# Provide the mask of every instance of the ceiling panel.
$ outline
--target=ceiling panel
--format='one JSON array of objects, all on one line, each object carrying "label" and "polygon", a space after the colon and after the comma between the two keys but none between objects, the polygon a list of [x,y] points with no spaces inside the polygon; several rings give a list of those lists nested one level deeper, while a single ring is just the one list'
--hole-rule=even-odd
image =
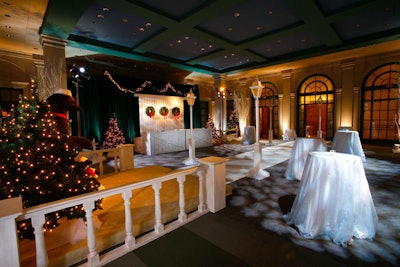
[{"label": "ceiling panel", "polygon": [[180,19],[188,15],[193,12],[197,9],[211,1],[203,0],[193,0],[179,1],[179,3],[173,1],[157,0],[148,1],[144,0],[139,0],[137,1],[131,1],[143,6],[154,11],[176,19]]},{"label": "ceiling panel", "polygon": [[290,56],[297,52],[309,50],[315,48],[315,49],[323,47],[325,45],[317,36],[311,32],[305,31],[301,32],[300,31],[285,35],[283,35],[263,43],[258,44],[249,48],[250,50],[263,56],[270,59],[281,56]]},{"label": "ceiling panel", "polygon": [[99,4],[93,4],[86,9],[78,21],[71,33],[71,34],[102,42],[106,42],[117,45],[131,48],[135,46],[159,32],[163,30],[163,26],[152,24],[149,20],[131,15],[125,12]]},{"label": "ceiling panel", "polygon": [[185,35],[181,35],[168,41],[160,43],[160,44],[149,51],[149,53],[161,55],[172,60],[176,59],[184,61],[192,59],[210,53],[219,49],[213,42],[206,42],[200,39]]},{"label": "ceiling panel", "polygon": [[399,32],[400,26],[400,1],[397,1],[390,4],[378,7],[377,9],[369,10],[362,13],[356,14],[354,16],[348,17],[333,23],[333,26],[336,30],[342,37],[345,40],[351,40],[364,37],[367,38],[374,34],[385,36],[387,33],[385,32],[395,31]]},{"label": "ceiling panel", "polygon": [[233,43],[238,43],[264,35],[290,26],[302,23],[301,19],[288,7],[284,1],[278,0],[272,0],[268,1],[262,0],[250,0],[242,2],[243,3],[224,11],[198,25],[198,28],[223,39]]}]

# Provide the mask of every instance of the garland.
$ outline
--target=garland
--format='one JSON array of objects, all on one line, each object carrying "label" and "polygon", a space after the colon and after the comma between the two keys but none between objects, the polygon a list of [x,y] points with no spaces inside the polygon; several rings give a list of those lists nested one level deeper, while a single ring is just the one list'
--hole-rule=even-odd
[{"label": "garland", "polygon": [[[104,75],[107,76],[110,80],[118,89],[119,90],[125,93],[136,93],[141,91],[145,89],[145,87],[152,84],[152,82],[151,81],[147,81],[143,82],[143,84],[135,90],[130,90],[122,87],[112,78],[111,74],[107,71],[106,72],[105,70]],[[158,93],[164,93],[168,91],[169,90],[171,90],[178,95],[182,96],[186,95],[180,91],[176,89],[175,89],[168,81],[164,87],[165,88],[157,89],[156,89]]]},{"label": "garland", "polygon": [[134,91],[126,89],[120,86],[112,77],[107,70],[106,72],[105,70],[104,75],[105,75],[109,78],[114,85],[121,91],[125,93],[136,93],[141,91],[144,90],[145,87],[152,84],[151,81],[146,81],[138,88]]}]

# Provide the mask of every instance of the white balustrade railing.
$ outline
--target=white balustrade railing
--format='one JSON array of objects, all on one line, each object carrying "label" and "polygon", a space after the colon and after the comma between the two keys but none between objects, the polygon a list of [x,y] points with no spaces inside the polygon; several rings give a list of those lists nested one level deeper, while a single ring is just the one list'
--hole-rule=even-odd
[{"label": "white balustrade railing", "polygon": [[[34,230],[36,251],[36,266],[45,267],[50,265],[46,247],[43,229],[46,214],[78,205],[82,205],[86,212],[87,232],[87,261],[80,265],[85,266],[101,266],[183,225],[188,222],[201,216],[209,211],[215,212],[225,207],[225,159],[214,157],[200,159],[202,165],[173,171],[161,176],[104,190],[84,194],[24,209],[11,210],[6,214],[0,212],[0,233],[15,231],[15,220],[22,220],[31,219]],[[93,220],[93,212],[95,201],[117,195],[122,195],[125,214],[125,240],[124,244],[106,252],[100,256],[99,252],[96,247],[96,238]],[[132,196],[132,191],[149,186],[153,187],[155,203],[154,208],[155,224],[153,230],[137,238],[132,234],[132,217],[130,203]],[[160,196],[160,190],[164,182],[176,179],[179,185],[178,219],[164,225],[162,221],[162,210]],[[187,215],[185,211],[184,184],[187,175],[196,175],[199,179],[199,198],[197,210]],[[18,242],[7,242],[0,240],[0,253],[3,257],[2,262],[9,262],[16,266],[15,262],[20,262],[15,257],[18,253]],[[3,201],[5,205],[12,200],[0,200],[0,208]]]}]

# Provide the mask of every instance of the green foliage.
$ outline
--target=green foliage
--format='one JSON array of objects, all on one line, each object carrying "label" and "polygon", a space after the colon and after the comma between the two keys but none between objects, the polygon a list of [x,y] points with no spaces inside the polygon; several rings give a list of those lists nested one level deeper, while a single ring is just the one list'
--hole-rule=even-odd
[{"label": "green foliage", "polygon": [[[13,110],[12,117],[5,122],[0,132],[0,199],[4,199],[21,196],[25,208],[97,190],[100,185],[96,178],[89,176],[87,169],[89,165],[85,162],[79,162],[75,161],[78,152],[70,143],[67,135],[56,130],[54,117],[47,102],[40,101],[36,95],[29,99],[23,99]],[[63,217],[72,218],[84,218],[85,213],[81,206],[71,208],[46,215],[45,229],[52,229],[58,225],[58,220]],[[21,238],[27,237],[32,239],[33,233],[29,220],[18,223],[18,231]],[[100,200],[96,204],[96,208],[100,208]]]}]

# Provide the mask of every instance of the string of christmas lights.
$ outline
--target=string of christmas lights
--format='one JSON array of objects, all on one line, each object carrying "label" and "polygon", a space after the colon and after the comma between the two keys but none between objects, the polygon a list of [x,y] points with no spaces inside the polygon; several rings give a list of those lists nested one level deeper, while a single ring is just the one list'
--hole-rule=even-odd
[{"label": "string of christmas lights", "polygon": [[[12,109],[12,115],[3,125],[0,132],[0,199],[22,196],[23,208],[26,208],[92,191],[97,191],[100,184],[95,177],[88,174],[88,163],[74,160],[79,152],[70,145],[69,137],[64,133],[60,133],[56,128],[56,122],[47,102],[40,101],[35,94],[31,99],[23,98],[18,105]],[[58,220],[63,217],[72,218],[85,218],[85,212],[82,206],[77,206],[53,213],[47,214],[44,230],[50,231],[58,225]],[[19,238],[34,238],[33,230],[30,221],[22,221],[17,224]],[[101,201],[96,201],[96,209],[101,208]]]}]

